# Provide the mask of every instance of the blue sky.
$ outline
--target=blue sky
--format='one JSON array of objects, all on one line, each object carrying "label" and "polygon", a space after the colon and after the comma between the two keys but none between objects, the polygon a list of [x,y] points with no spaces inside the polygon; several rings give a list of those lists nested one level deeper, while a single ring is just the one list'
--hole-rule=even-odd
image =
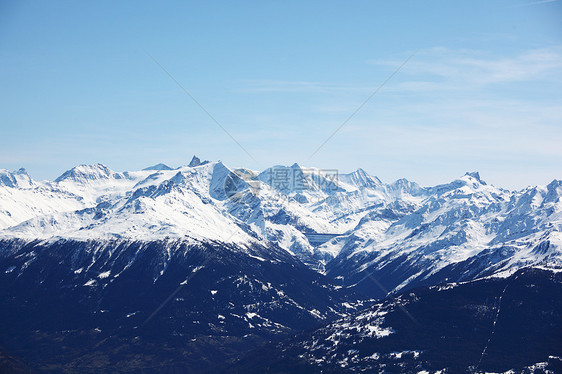
[{"label": "blue sky", "polygon": [[[426,186],[446,182],[475,169],[490,183],[507,188],[518,188],[562,179],[562,1],[331,1],[153,2],[7,1],[0,2],[0,168],[26,168],[35,179],[52,179],[76,164],[101,162],[116,170],[135,170],[160,162],[176,166],[188,163],[192,155],[259,170],[275,164],[303,164],[348,172],[360,167],[388,182],[405,177]],[[417,52],[385,86],[311,158],[312,153],[413,53]],[[150,59],[149,53],[245,148],[249,156]]]}]

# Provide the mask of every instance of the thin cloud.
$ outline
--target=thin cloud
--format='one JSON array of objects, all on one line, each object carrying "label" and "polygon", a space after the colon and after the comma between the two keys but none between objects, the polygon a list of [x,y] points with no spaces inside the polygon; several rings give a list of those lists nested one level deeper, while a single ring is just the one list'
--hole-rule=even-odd
[{"label": "thin cloud", "polygon": [[[552,79],[556,77],[562,76],[562,46],[555,46],[548,48],[531,50],[509,57],[499,57],[484,54],[478,51],[462,50],[455,50],[443,48],[433,48],[420,52],[418,58],[404,69],[404,73],[416,77],[415,81],[405,81],[394,87],[419,91],[426,88],[434,90],[453,89],[460,87],[464,89],[480,87],[493,84],[506,83]],[[396,63],[396,61],[377,60],[370,63],[388,66]]]},{"label": "thin cloud", "polygon": [[516,7],[525,7],[539,5],[543,4],[556,2],[558,0],[539,0],[541,1],[537,1],[526,3],[518,4],[512,7],[518,8]]}]

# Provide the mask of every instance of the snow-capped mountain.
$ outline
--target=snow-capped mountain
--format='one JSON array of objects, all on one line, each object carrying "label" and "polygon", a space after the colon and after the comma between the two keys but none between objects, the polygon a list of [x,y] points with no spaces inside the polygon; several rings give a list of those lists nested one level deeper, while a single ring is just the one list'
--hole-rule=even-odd
[{"label": "snow-capped mountain", "polygon": [[22,168],[16,171],[12,172],[5,169],[0,169],[0,186],[3,186],[15,188],[21,188],[23,189],[33,187],[34,183],[30,176],[24,168]]},{"label": "snow-capped mountain", "polygon": [[0,238],[42,239],[59,238],[84,240],[125,238],[139,240],[156,240],[166,238],[188,238],[250,244],[275,244],[347,285],[363,283],[373,276],[389,291],[416,284],[439,281],[468,279],[536,264],[558,266],[562,261],[562,224],[561,181],[554,181],[546,187],[534,187],[519,191],[508,191],[486,184],[477,173],[469,173],[448,184],[424,188],[403,178],[388,185],[361,169],[348,174],[300,166],[275,166],[260,172],[244,169],[232,169],[221,162],[201,161],[195,156],[188,165],[177,169],[161,164],[140,171],[116,172],[103,165],[81,165],[65,172],[53,182],[36,182],[22,169],[15,172],[2,171],[0,175]]},{"label": "snow-capped mountain", "polygon": [[58,212],[70,212],[84,208],[85,204],[82,197],[78,196],[67,190],[60,189],[52,184],[48,183],[41,183],[33,181],[24,169],[13,172],[5,170],[0,170],[0,229],[5,229],[34,218]]},{"label": "snow-capped mountain", "polygon": [[365,289],[373,289],[373,279],[377,279],[374,295],[383,296],[389,291],[422,284],[435,284],[446,281],[457,281],[473,279],[493,274],[509,273],[526,266],[535,265],[558,267],[562,264],[562,210],[560,181],[554,181],[546,187],[536,187],[517,192],[506,191],[486,184],[475,174],[468,174],[451,183],[427,189],[423,201],[412,211],[405,214],[399,209],[391,209],[383,214],[373,213],[361,222],[349,234],[335,238],[318,249],[338,253],[335,259],[328,264],[327,271],[333,277],[342,277],[344,283]]},{"label": "snow-capped mountain", "polygon": [[[37,370],[111,372],[115,366],[127,372],[160,365],[162,372],[198,372],[233,359],[262,344],[358,312],[362,306],[387,296],[387,306],[396,294],[404,295],[415,288],[485,279],[500,283],[527,268],[562,269],[562,180],[514,192],[487,185],[477,173],[469,173],[447,184],[425,188],[404,178],[388,184],[360,169],[348,174],[298,165],[274,166],[261,172],[193,158],[188,165],[174,168],[160,163],[139,171],[116,172],[102,164],[75,166],[53,181],[34,181],[25,170],[0,171],[0,301],[0,350],[16,351]],[[349,333],[352,340],[367,332],[372,339],[394,333],[377,319],[356,317],[369,323]],[[313,354],[302,357],[310,362],[326,358]],[[392,363],[392,354],[371,366]],[[41,351],[44,346],[57,347],[58,354]]]}]

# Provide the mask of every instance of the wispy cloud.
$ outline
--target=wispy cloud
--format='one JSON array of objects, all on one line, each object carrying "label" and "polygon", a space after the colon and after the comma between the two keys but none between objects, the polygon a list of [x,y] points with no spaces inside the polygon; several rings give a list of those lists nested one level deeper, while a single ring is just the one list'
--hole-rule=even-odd
[{"label": "wispy cloud", "polygon": [[[404,68],[400,78],[391,84],[386,90],[426,91],[459,90],[465,90],[471,88],[481,88],[486,85],[529,81],[548,78],[560,79],[562,75],[562,46],[554,46],[547,48],[529,50],[507,57],[487,54],[477,50],[461,49],[452,49],[441,47],[432,48],[420,51],[415,58]],[[370,82],[325,82],[313,81],[256,79],[243,81],[242,86],[235,91],[246,93],[303,93],[320,94],[363,93],[372,90],[373,86]],[[397,60],[371,60],[370,64],[388,67],[394,67],[401,62]]]},{"label": "wispy cloud", "polygon": [[[392,180],[407,175],[424,184],[434,184],[438,174],[449,173],[454,177],[462,170],[479,170],[484,174],[503,176],[490,182],[505,186],[522,186],[526,181],[523,174],[539,170],[532,165],[542,165],[545,175],[552,179],[562,159],[562,121],[561,93],[558,87],[562,86],[562,46],[554,45],[549,47],[514,51],[510,53],[436,47],[420,51],[384,89],[376,99],[367,105],[326,146],[321,160],[310,165],[330,167],[357,165],[370,169],[385,180]],[[248,80],[242,82],[239,92],[247,92],[266,106],[264,110],[257,104],[252,116],[235,117],[237,123],[250,124],[234,134],[249,145],[266,167],[272,163],[305,162],[311,145],[321,142],[349,115],[373,88],[374,82],[364,81]],[[371,60],[371,76],[385,74],[397,66],[401,60]],[[434,177],[428,170],[428,166],[435,169]],[[269,107],[269,102],[278,103]]]},{"label": "wispy cloud", "polygon": [[539,5],[543,4],[556,2],[558,0],[538,0],[540,1],[536,1],[525,3],[514,5],[514,7],[525,7]]},{"label": "wispy cloud", "polygon": [[[456,50],[444,48],[434,48],[419,52],[417,58],[403,70],[411,78],[401,82],[401,88],[415,91],[426,90],[436,90],[461,88],[465,90],[469,88],[480,88],[487,85],[507,83],[531,81],[543,79],[560,79],[562,75],[562,47],[557,45],[552,47],[525,51],[510,57],[489,55],[478,51],[468,50]],[[394,60],[377,60],[370,63],[387,66],[397,64]],[[415,80],[410,79],[414,76]]]}]

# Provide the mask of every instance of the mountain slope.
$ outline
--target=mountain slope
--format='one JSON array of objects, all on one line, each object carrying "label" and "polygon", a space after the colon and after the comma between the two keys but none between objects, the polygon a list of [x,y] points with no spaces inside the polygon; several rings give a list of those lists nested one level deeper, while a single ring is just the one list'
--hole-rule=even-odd
[{"label": "mountain slope", "polygon": [[[5,183],[0,188],[0,225],[0,238],[73,238],[81,240],[101,238],[124,238],[148,240],[189,237],[240,243],[274,243],[311,266],[373,297],[382,297],[401,288],[446,281],[466,280],[496,272],[511,271],[530,264],[556,265],[561,263],[562,193],[561,182],[556,180],[545,187],[535,187],[516,192],[503,190],[486,184],[477,173],[469,173],[448,184],[425,188],[403,179],[387,185],[360,169],[352,173],[340,175],[335,171],[303,167],[297,164],[288,167],[276,166],[259,173],[244,169],[232,169],[220,162],[201,162],[195,156],[190,165],[174,169],[167,167],[130,172],[114,172],[102,164],[78,166],[64,173],[54,182],[39,183],[31,180],[25,171],[3,172]],[[375,277],[382,287],[373,288],[367,279]]]},{"label": "mountain slope", "polygon": [[[24,171],[0,171],[0,332],[0,347],[22,354],[21,360],[42,371],[108,372],[112,366],[124,371],[152,369],[161,372],[215,370],[213,365],[232,360],[258,346],[352,313],[370,301],[391,297],[382,303],[391,309],[392,296],[415,288],[483,279],[485,287],[458,285],[450,299],[482,305],[481,311],[492,310],[488,301],[496,298],[496,286],[531,266],[554,270],[562,268],[562,182],[556,180],[544,187],[531,187],[521,191],[508,191],[486,184],[477,173],[469,173],[450,183],[426,188],[404,179],[388,184],[360,169],[348,174],[297,165],[273,167],[260,172],[242,168],[233,169],[221,162],[201,161],[195,156],[188,165],[173,169],[162,164],[139,171],[116,172],[103,165],[81,165],[71,169],[52,182],[36,182]],[[409,322],[399,320],[388,327],[370,324],[348,330],[350,341],[364,338],[394,339],[394,331]],[[436,308],[448,308],[446,299],[427,290],[420,305],[436,314],[427,300],[433,300]],[[469,310],[464,315],[488,325],[489,320]],[[390,365],[396,357],[388,354],[372,365]],[[417,365],[418,351],[403,354],[413,359],[403,365]],[[435,331],[454,329],[458,321],[448,320],[452,325],[434,326]],[[423,362],[433,368],[439,360],[429,354]],[[325,370],[331,370],[342,364],[332,360]],[[467,334],[466,339],[476,339],[479,347],[481,336]],[[298,366],[294,368],[318,369],[313,365]]]},{"label": "mountain slope", "polygon": [[[555,181],[545,188],[534,188],[515,193],[498,189],[488,185],[468,173],[462,178],[447,185],[433,187],[418,208],[408,213],[389,211],[385,216],[379,213],[361,221],[350,234],[334,239],[319,249],[339,253],[327,266],[327,274],[335,278],[341,277],[345,284],[365,291],[372,290],[371,295],[375,297],[384,297],[388,292],[425,284],[437,284],[442,282],[469,280],[495,273],[512,272],[527,265],[559,266],[562,262],[562,208],[560,183]],[[373,279],[379,284],[373,288]]]},{"label": "mountain slope", "polygon": [[19,353],[22,359],[41,371],[113,372],[115,368],[126,371],[137,370],[157,365],[164,371],[197,372],[273,339],[277,339],[345,314],[359,300],[351,292],[331,284],[329,279],[308,268],[282,249],[255,245],[239,245],[208,241],[170,239],[159,241],[102,240],[90,241],[63,240],[41,241],[4,240],[0,242],[0,332],[0,345]]},{"label": "mountain slope", "polygon": [[562,274],[532,268],[520,270],[508,278],[494,278],[465,283],[415,289],[378,303],[357,314],[349,316],[313,331],[300,334],[292,338],[256,351],[232,366],[223,368],[223,373],[335,373],[358,372],[508,372],[530,372],[542,368],[556,371],[562,368],[562,312]]}]

